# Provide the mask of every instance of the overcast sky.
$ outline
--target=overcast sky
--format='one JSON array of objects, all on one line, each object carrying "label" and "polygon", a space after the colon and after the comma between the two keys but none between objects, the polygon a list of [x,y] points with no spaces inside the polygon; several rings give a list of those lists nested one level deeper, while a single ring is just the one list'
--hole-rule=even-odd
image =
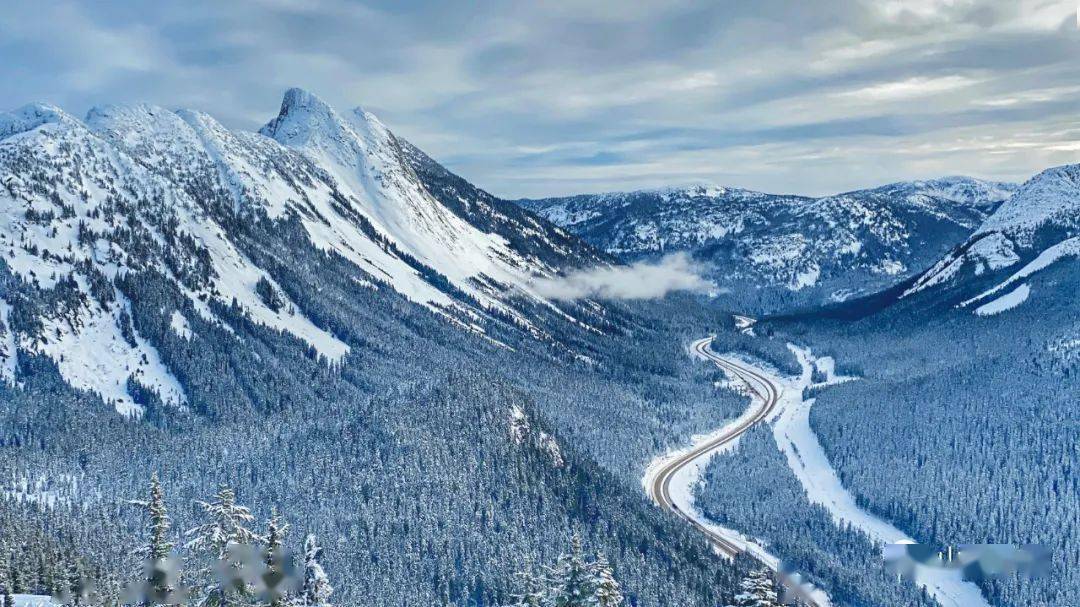
[{"label": "overcast sky", "polygon": [[0,106],[7,110],[32,101],[48,101],[80,115],[95,104],[139,102],[204,110],[234,128],[255,129],[275,115],[285,88],[305,87],[340,108],[364,105],[397,132],[479,186],[506,197],[557,195],[705,182],[777,192],[824,194],[904,179],[958,174],[1020,181],[1048,165],[1080,162],[1080,41],[1076,0],[833,0],[688,2],[640,0],[526,3],[407,0],[379,3],[313,0],[58,3],[43,1],[7,3],[0,17]]}]

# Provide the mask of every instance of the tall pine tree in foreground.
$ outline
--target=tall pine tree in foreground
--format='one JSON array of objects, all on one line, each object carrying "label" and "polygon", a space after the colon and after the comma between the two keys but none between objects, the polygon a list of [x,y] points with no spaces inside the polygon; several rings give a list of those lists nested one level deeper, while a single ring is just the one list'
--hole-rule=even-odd
[{"label": "tall pine tree in foreground", "polygon": [[595,584],[594,596],[596,600],[595,604],[599,607],[617,607],[623,603],[623,597],[620,586],[616,579],[609,563],[603,554],[598,554],[597,559],[592,567]]},{"label": "tall pine tree in foreground", "polygon": [[305,538],[304,549],[304,578],[302,598],[302,604],[307,607],[329,607],[329,597],[334,591],[320,562],[322,554],[322,548],[318,546],[315,536],[310,534]]},{"label": "tall pine tree in foreground", "polygon": [[[192,539],[185,545],[188,549],[201,553],[211,563],[218,563],[224,570],[213,576],[209,566],[199,571],[199,576],[202,581],[202,588],[195,589],[205,594],[201,603],[210,607],[225,605],[241,605],[251,602],[254,593],[251,585],[245,582],[242,576],[244,569],[244,556],[264,540],[248,528],[255,519],[248,508],[237,504],[234,491],[223,485],[212,502],[198,502],[209,521],[187,532]],[[221,582],[222,577],[231,577],[232,581],[226,585]]]},{"label": "tall pine tree in foreground", "polygon": [[561,556],[551,574],[553,595],[550,600],[555,607],[587,607],[592,601],[595,582],[589,567],[584,558],[580,536],[575,534],[572,539],[571,553]]},{"label": "tall pine tree in foreground", "polygon": [[753,572],[740,582],[740,593],[736,595],[734,607],[780,607],[777,589],[771,572],[764,567]]},{"label": "tall pine tree in foreground", "polygon": [[267,524],[267,535],[265,561],[266,569],[262,577],[269,600],[269,607],[282,607],[290,602],[285,583],[285,569],[288,564],[286,561],[287,557],[284,547],[284,539],[289,527],[287,523],[283,523],[275,510]]},{"label": "tall pine tree in foreground", "polygon": [[148,558],[155,562],[164,560],[168,557],[172,548],[172,544],[169,538],[171,523],[164,500],[163,491],[156,472],[152,475],[151,482],[150,500],[147,504],[147,510],[150,517],[150,540],[148,548]]},{"label": "tall pine tree in foreground", "polygon": [[176,600],[175,594],[180,585],[178,560],[171,558],[173,545],[170,538],[171,530],[171,522],[164,499],[164,493],[157,474],[155,471],[151,476],[149,500],[132,502],[145,510],[149,518],[149,536],[147,544],[138,551],[138,556],[145,561],[141,570],[140,581],[146,604],[167,604]]},{"label": "tall pine tree in foreground", "polygon": [[513,597],[513,607],[543,607],[547,591],[543,577],[535,574],[532,561],[527,557],[524,570],[517,572],[515,576],[517,592]]}]

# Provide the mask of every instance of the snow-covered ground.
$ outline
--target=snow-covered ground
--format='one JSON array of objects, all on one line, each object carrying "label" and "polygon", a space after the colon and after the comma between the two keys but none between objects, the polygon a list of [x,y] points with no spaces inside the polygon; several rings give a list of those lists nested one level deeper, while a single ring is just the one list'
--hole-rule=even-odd
[{"label": "snow-covered ground", "polygon": [[[864,532],[875,541],[882,543],[914,543],[913,539],[889,523],[859,507],[853,495],[844,487],[810,426],[809,415],[814,400],[803,397],[806,388],[833,384],[854,379],[835,375],[835,361],[827,357],[815,359],[810,350],[788,345],[802,366],[800,375],[793,377],[781,377],[766,368],[756,369],[782,388],[781,397],[775,413],[770,420],[777,445],[784,454],[791,469],[802,485],[810,501],[826,508],[837,525],[850,525]],[[926,590],[942,607],[990,607],[975,584],[962,580],[959,572],[918,567],[915,572],[915,582]],[[824,382],[813,384],[813,372],[815,368],[826,377]]]},{"label": "snow-covered ground", "polygon": [[40,475],[33,478],[26,475],[14,476],[6,481],[0,481],[0,499],[20,503],[31,503],[50,508],[60,505],[70,505],[73,496],[80,496],[80,487],[77,475],[61,474],[57,476]]},{"label": "snow-covered ground", "polygon": [[1015,307],[1026,301],[1030,293],[1030,287],[1026,284],[1021,284],[1020,286],[1006,294],[976,308],[975,314],[981,316],[987,316],[997,314]]},{"label": "snow-covered ground", "polygon": [[13,594],[15,607],[54,607],[61,604],[50,597],[45,595]]}]

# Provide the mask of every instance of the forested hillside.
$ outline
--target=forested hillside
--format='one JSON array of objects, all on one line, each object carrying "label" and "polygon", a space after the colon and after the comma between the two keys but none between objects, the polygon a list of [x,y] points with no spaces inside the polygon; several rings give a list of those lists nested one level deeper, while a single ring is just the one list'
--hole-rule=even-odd
[{"label": "forested hillside", "polygon": [[[834,356],[843,372],[861,379],[820,391],[810,421],[843,481],[864,506],[922,542],[940,546],[973,543],[1040,544],[1047,547],[1052,559],[1051,574],[1032,580],[1020,576],[982,583],[994,604],[1011,607],[1080,604],[1076,581],[1080,552],[1071,540],[1080,532],[1080,493],[1075,419],[1080,415],[1077,294],[1080,290],[1080,266],[1068,245],[1076,238],[1075,210],[1080,203],[1073,165],[1049,170],[1033,178],[965,243],[916,280],[873,302],[765,322],[764,331],[780,339],[812,344],[819,353]],[[1009,294],[1022,286],[1023,298]]]},{"label": "forested hillside", "polygon": [[717,314],[689,296],[656,303],[548,302],[531,290],[530,279],[610,260],[579,240],[450,174],[360,110],[345,119],[313,97],[293,90],[264,135],[228,131],[203,114],[144,106],[96,108],[84,123],[49,106],[31,106],[0,120],[0,164],[3,168],[0,280],[0,500],[4,557],[28,580],[19,586],[40,593],[88,572],[113,594],[137,573],[146,513],[136,506],[156,473],[173,521],[170,541],[186,561],[199,558],[181,534],[203,523],[205,501],[227,486],[250,512],[259,534],[275,511],[291,525],[293,539],[316,535],[340,604],[504,605],[514,591],[514,573],[567,552],[573,532],[606,556],[633,605],[712,605],[730,599],[742,568],[719,563],[703,540],[650,505],[638,486],[637,473],[650,456],[741,407],[738,397],[712,387],[715,374],[692,363],[683,345],[716,323]]}]

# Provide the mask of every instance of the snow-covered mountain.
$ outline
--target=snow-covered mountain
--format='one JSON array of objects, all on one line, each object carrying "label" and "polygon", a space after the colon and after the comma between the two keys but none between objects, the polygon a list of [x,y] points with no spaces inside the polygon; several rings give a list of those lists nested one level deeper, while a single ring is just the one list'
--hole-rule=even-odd
[{"label": "snow-covered mountain", "polygon": [[[295,88],[286,93],[279,114],[258,133],[229,130],[204,113],[143,105],[98,107],[82,121],[53,106],[35,103],[0,117],[0,379],[14,379],[19,350],[52,358],[71,385],[97,393],[125,413],[137,411],[131,381],[154,391],[166,402],[184,406],[184,390],[154,349],[131,324],[130,303],[116,281],[145,272],[160,273],[181,291],[201,318],[222,325],[216,306],[236,306],[257,323],[294,336],[331,361],[341,359],[351,348],[324,323],[314,320],[258,258],[275,243],[300,236],[322,253],[349,261],[355,269],[354,283],[372,290],[389,289],[459,325],[481,332],[490,315],[538,334],[532,315],[520,312],[521,305],[548,305],[528,286],[534,276],[549,276],[568,266],[601,261],[606,257],[565,232],[466,183],[390,132],[377,118],[359,108],[340,114],[312,94]],[[190,320],[179,310],[167,311],[176,334],[185,335]]]},{"label": "snow-covered mountain", "polygon": [[[991,215],[964,243],[946,255],[919,277],[905,293],[905,297],[921,292],[933,292],[935,287],[955,289],[966,294],[956,307],[970,309],[977,315],[988,316],[1000,313],[1024,303],[1033,293],[1033,278],[1037,275],[1050,283],[1040,286],[1060,290],[1067,297],[1074,297],[1080,285],[1080,275],[1075,266],[1080,250],[1080,165],[1066,165],[1045,170],[1024,183],[1014,195]],[[1046,277],[1046,269],[1068,263],[1072,265],[1053,277]]]},{"label": "snow-covered mountain", "polygon": [[961,177],[900,183],[820,198],[769,194],[739,189],[707,186],[518,201],[522,204],[611,254],[634,260],[687,250],[710,265],[713,277],[723,284],[745,287],[778,287],[807,297],[838,300],[882,288],[926,268],[957,243],[963,241],[1016,189],[1014,185]]}]

